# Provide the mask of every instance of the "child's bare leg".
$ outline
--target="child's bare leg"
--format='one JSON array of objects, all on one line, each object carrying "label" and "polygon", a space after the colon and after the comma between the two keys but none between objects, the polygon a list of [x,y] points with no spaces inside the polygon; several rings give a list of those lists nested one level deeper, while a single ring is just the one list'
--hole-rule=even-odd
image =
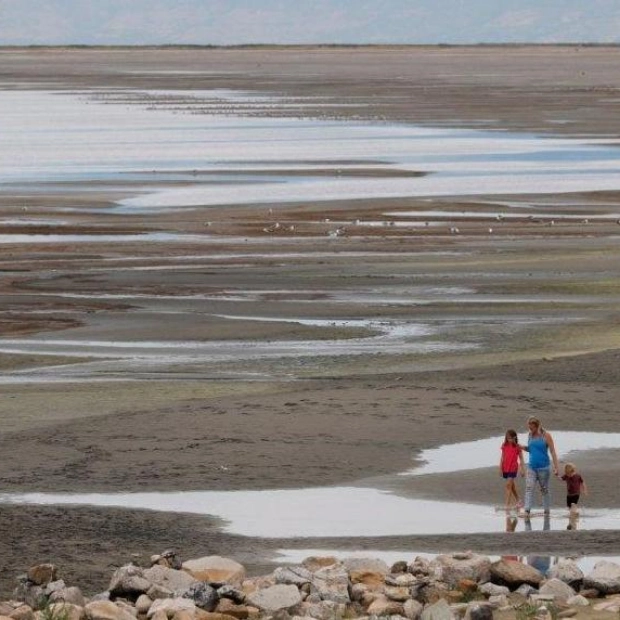
[{"label": "child's bare leg", "polygon": [[512,479],[511,482],[512,483],[511,487],[512,493],[514,500],[515,505],[518,505],[520,501],[519,495],[516,483],[514,479]]},{"label": "child's bare leg", "polygon": [[512,495],[511,482],[510,478],[506,480],[505,489],[505,507],[506,509],[510,508]]}]

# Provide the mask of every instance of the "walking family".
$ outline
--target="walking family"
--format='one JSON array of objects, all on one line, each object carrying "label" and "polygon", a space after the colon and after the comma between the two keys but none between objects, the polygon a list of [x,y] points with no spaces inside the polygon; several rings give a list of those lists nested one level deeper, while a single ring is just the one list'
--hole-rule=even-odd
[{"label": "walking family", "polygon": [[[551,474],[559,477],[559,464],[552,434],[544,429],[539,419],[535,417],[529,417],[527,421],[528,431],[527,445],[520,445],[516,431],[512,429],[506,431],[504,441],[501,447],[500,472],[505,481],[505,507],[508,510],[513,508],[522,509],[527,518],[531,513],[536,487],[540,489],[544,514],[549,516],[551,503],[550,492]],[[572,463],[566,463],[562,477],[567,485],[566,504],[570,511],[576,511],[581,493],[587,494],[587,488],[583,479]],[[526,478],[524,503],[520,498],[516,482],[518,474]],[[528,453],[527,467],[524,462],[524,452]]]}]

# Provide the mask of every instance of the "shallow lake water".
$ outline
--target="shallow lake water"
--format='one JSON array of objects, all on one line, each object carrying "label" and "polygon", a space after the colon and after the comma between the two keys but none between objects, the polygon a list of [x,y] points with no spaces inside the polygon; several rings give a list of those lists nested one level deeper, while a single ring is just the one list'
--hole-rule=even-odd
[{"label": "shallow lake water", "polygon": [[[139,194],[119,200],[122,210],[144,212],[150,209],[224,204],[410,196],[551,193],[620,189],[620,153],[611,140],[543,138],[534,135],[358,122],[322,121],[271,116],[267,118],[204,113],[196,114],[193,106],[209,101],[221,104],[228,98],[217,92],[199,91],[185,93],[187,99],[179,105],[180,93],[126,92],[103,94],[17,91],[0,91],[0,114],[3,119],[3,147],[0,153],[0,186],[9,183],[97,181],[125,182],[131,180],[145,183]],[[422,177],[375,176],[371,173],[385,170],[429,173]],[[368,176],[338,176],[338,172],[357,166],[369,171]],[[317,167],[333,168],[337,178],[312,177]],[[187,181],[185,188],[158,187],[165,178]],[[198,173],[211,173],[210,180],[224,183],[191,183]],[[273,176],[252,177],[252,172],[272,165]],[[251,93],[239,93],[237,99],[247,98],[249,115],[254,104]],[[302,175],[280,176],[281,169],[303,171]]]},{"label": "shallow lake water", "polygon": [[[570,520],[566,508],[554,508],[547,519],[535,506],[529,520],[490,505],[403,497],[385,489],[360,486],[347,486],[255,491],[215,491],[60,494],[34,493],[1,495],[0,502],[19,503],[81,505],[130,508],[217,516],[225,521],[224,530],[232,534],[265,538],[330,537],[372,537],[566,529],[569,524],[576,529],[616,529],[620,527],[620,510],[584,507],[577,519]],[[422,452],[422,458],[430,458],[429,462],[419,468],[419,475],[455,470],[445,468],[444,455],[459,449],[461,471],[495,465],[502,437],[492,437],[476,443],[476,450],[464,450],[461,444],[451,444],[434,451]],[[561,460],[578,450],[588,451],[602,448],[620,448],[620,434],[566,432],[557,430],[554,435]],[[484,463],[475,456],[477,452],[483,450],[488,453]]]}]

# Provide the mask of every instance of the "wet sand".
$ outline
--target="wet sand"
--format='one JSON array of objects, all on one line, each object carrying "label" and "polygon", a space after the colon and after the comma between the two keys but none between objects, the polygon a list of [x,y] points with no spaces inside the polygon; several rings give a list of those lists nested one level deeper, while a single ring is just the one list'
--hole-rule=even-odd
[{"label": "wet sand", "polygon": [[[509,425],[523,429],[526,416],[539,415],[549,429],[617,431],[619,335],[617,305],[620,292],[618,226],[614,220],[595,220],[618,209],[617,192],[574,195],[370,200],[277,205],[278,222],[295,226],[295,235],[264,229],[275,218],[251,205],[209,209],[209,232],[219,239],[215,247],[197,243],[26,243],[0,246],[0,335],[7,339],[59,332],[83,341],[135,340],[266,343],[341,341],[369,334],[368,328],[257,322],[256,317],[340,319],[399,317],[466,324],[450,336],[462,344],[483,343],[482,349],[330,356],[303,350],[294,358],[249,359],[100,371],[97,379],[42,383],[27,377],[75,371],[95,349],[78,356],[0,353],[3,378],[20,369],[22,380],[1,386],[0,476],[4,492],[275,489],[353,483],[410,469],[422,449],[501,434]],[[259,90],[305,101],[304,115],[512,129],[562,135],[618,138],[620,121],[612,101],[620,67],[617,48],[530,47],[526,48],[291,50],[1,50],[1,87],[18,89],[170,88]],[[59,563],[62,575],[93,592],[105,588],[112,566],[128,561],[130,553],[150,554],[175,546],[184,557],[216,553],[240,559],[253,573],[264,571],[278,548],[403,549],[434,552],[472,548],[484,553],[620,554],[620,530],[332,540],[259,540],[224,534],[212,519],[151,512],[1,505],[1,552],[0,593],[8,596],[16,575],[38,560]],[[138,233],[142,232],[203,233],[205,215],[192,211],[141,216],[98,212],[136,189],[101,184],[94,188],[0,188],[0,216],[10,218],[41,216],[54,221],[34,229],[29,224],[11,232]],[[412,478],[400,492],[442,499],[498,503],[502,487],[495,471],[481,471]],[[617,453],[579,455],[591,489],[590,507],[620,507]],[[325,237],[334,221],[383,220],[387,211],[444,210],[440,228],[361,228],[334,241]],[[410,287],[469,287],[488,297],[462,303],[433,298],[416,305],[366,303],[369,293],[395,299]],[[580,215],[576,220],[519,219],[496,222],[504,200]],[[532,329],[506,329],[498,318],[538,320]],[[283,107],[251,112],[264,115],[301,114]],[[487,213],[487,219],[458,217],[461,210]],[[320,175],[337,174],[337,164],[327,162]],[[555,504],[560,505],[564,490],[554,486]],[[90,206],[75,213],[56,208]],[[315,107],[304,97],[319,96]],[[448,234],[457,221],[459,236]],[[487,301],[505,295],[505,303]],[[208,302],[209,316],[199,311]]]}]

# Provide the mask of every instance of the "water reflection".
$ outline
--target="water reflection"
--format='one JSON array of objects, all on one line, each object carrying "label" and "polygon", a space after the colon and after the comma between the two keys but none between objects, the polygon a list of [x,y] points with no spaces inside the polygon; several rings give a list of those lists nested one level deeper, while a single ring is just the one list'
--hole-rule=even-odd
[{"label": "water reflection", "polygon": [[[589,509],[585,512],[569,512],[564,508],[552,509],[550,516],[534,510],[528,520],[515,511],[508,512],[488,505],[463,502],[449,502],[399,496],[385,488],[350,487],[323,487],[254,491],[196,491],[161,493],[119,493],[57,494],[37,493],[0,495],[0,503],[22,504],[26,503],[107,506],[216,516],[226,521],[225,530],[233,534],[266,538],[322,537],[397,536],[433,534],[529,531],[583,527],[587,529],[619,529],[620,511],[611,509]],[[609,447],[617,441],[619,434],[566,432],[582,450]],[[563,431],[555,431],[559,445],[573,447]],[[472,466],[466,457],[459,461],[461,470],[469,470]],[[495,437],[490,440],[495,452],[500,439]],[[375,484],[380,487],[382,483],[376,479]]]},{"label": "water reflection", "polygon": [[[526,558],[526,563],[536,569],[544,575],[547,573],[551,566],[551,556],[545,555],[539,555],[528,555]],[[542,531],[549,531],[551,528],[551,521],[550,516],[548,513],[544,515],[542,523]],[[531,516],[527,516],[524,520],[525,531],[532,531],[533,529]]]},{"label": "water reflection", "polygon": [[512,515],[507,515],[506,518],[505,527],[505,531],[508,533],[514,532],[516,529],[518,523],[518,519],[516,516]]}]

